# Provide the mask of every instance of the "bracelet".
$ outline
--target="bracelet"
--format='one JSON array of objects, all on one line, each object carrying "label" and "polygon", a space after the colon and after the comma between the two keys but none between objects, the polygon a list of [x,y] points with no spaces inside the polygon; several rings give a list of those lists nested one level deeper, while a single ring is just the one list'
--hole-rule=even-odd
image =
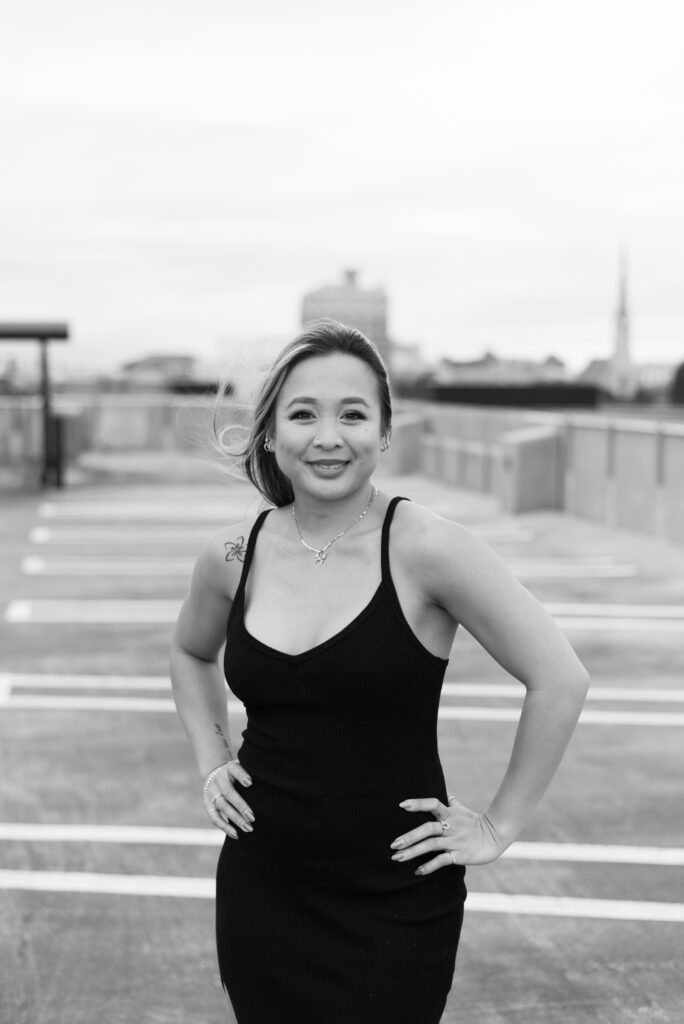
[{"label": "bracelet", "polygon": [[226,767],[230,762],[227,761],[222,763],[212,770],[207,777],[204,783],[202,797],[206,798],[207,793],[209,786],[215,777],[215,776],[219,774],[222,769]]}]

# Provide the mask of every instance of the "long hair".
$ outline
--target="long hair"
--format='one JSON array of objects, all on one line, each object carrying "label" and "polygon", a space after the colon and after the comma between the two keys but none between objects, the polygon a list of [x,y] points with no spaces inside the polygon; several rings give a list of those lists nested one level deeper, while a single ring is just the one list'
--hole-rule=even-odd
[{"label": "long hair", "polygon": [[[239,451],[231,450],[224,444],[221,434],[214,430],[216,446],[222,453],[239,457],[244,474],[269,502],[278,507],[291,503],[295,499],[290,481],[279,469],[274,454],[264,449],[264,442],[273,430],[276,402],[287,377],[294,367],[308,358],[338,354],[351,355],[363,361],[370,367],[376,378],[380,403],[381,425],[384,436],[389,439],[392,416],[391,397],[387,369],[375,345],[358,330],[329,318],[320,318],[309,323],[301,333],[283,349],[271,366],[256,398],[251,425],[245,445]],[[214,422],[225,391],[223,387],[217,395]]]}]

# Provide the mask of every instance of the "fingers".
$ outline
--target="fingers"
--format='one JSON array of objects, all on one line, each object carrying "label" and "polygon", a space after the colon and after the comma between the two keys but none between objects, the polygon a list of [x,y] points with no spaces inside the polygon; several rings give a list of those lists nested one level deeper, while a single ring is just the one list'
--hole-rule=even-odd
[{"label": "fingers", "polygon": [[254,815],[248,807],[243,816],[236,805],[238,800],[237,794],[233,795],[220,792],[215,795],[212,799],[212,803],[215,810],[226,820],[235,824],[244,832],[253,832],[253,827],[251,823],[254,819]]},{"label": "fingers", "polygon": [[394,849],[401,849],[428,838],[437,836],[440,837],[445,833],[439,821],[427,822],[394,840],[390,847]]},{"label": "fingers", "polygon": [[443,850],[442,834],[440,830],[439,836],[432,836],[421,841],[413,844],[392,854],[391,860],[395,861],[408,861],[429,853]]},{"label": "fingers", "polygon": [[212,780],[204,799],[205,807],[212,823],[236,840],[238,835],[232,823],[238,826],[245,833],[253,831],[252,822],[256,821],[253,811],[233,785],[233,780],[247,786],[253,784],[251,779],[237,759],[224,766],[224,770],[217,774]]},{"label": "fingers", "polygon": [[435,851],[440,851],[438,856],[428,863],[433,866],[428,873],[426,864],[421,865],[414,873],[419,874],[430,873],[436,869],[453,863],[449,852],[443,853],[442,841],[446,831],[440,822],[448,820],[451,807],[442,803],[437,797],[413,798],[401,802],[399,806],[410,812],[427,812],[435,815],[436,820],[424,823],[394,840],[390,847],[397,852],[393,853],[391,859],[396,862],[405,862]]},{"label": "fingers", "polygon": [[453,866],[455,862],[448,851],[441,853],[436,857],[431,860],[424,863],[416,870],[415,874],[424,875],[430,874],[441,868]]},{"label": "fingers", "polygon": [[213,825],[234,839],[238,839],[238,834],[236,830],[222,818],[221,814],[214,808],[207,809],[208,815]]},{"label": "fingers", "polygon": [[443,804],[439,799],[432,797],[426,798],[413,798],[402,801],[399,806],[406,810],[411,812],[420,811],[432,813],[438,818],[444,818],[449,812],[449,807]]}]

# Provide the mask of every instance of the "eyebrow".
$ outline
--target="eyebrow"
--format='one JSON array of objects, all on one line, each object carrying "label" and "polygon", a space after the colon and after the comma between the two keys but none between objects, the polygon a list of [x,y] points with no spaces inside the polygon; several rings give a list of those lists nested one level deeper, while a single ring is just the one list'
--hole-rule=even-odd
[{"label": "eyebrow", "polygon": [[[340,404],[361,404],[369,408],[370,407],[367,401],[363,398],[359,396],[351,396],[340,399]],[[285,408],[289,408],[296,403],[314,404],[314,405],[318,404],[315,398],[307,396],[301,396],[292,399]]]}]

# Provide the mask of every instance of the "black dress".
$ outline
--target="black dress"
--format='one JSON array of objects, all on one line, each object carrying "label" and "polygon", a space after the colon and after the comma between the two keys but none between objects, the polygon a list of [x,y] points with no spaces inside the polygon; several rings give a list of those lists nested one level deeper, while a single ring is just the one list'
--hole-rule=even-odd
[{"label": "black dress", "polygon": [[250,534],[242,573],[227,626],[225,673],[231,689],[246,705],[247,717],[239,759],[254,781],[244,793],[255,815],[254,832],[226,839],[218,862],[216,914],[218,955],[221,977],[240,1024],[438,1024],[451,986],[466,894],[463,866],[444,867],[426,876],[415,876],[415,868],[434,854],[403,862],[391,861],[393,839],[435,816],[401,809],[399,802],[410,797],[436,796],[446,804],[447,794],[437,746],[437,710],[447,661],[430,653],[416,637],[404,617],[389,571],[389,529],[398,498],[393,498],[386,513],[381,540],[382,580],[370,602],[346,627],[326,641],[296,656],[280,652],[250,636],[244,625],[244,590],[259,531],[268,512],[260,514]]}]

